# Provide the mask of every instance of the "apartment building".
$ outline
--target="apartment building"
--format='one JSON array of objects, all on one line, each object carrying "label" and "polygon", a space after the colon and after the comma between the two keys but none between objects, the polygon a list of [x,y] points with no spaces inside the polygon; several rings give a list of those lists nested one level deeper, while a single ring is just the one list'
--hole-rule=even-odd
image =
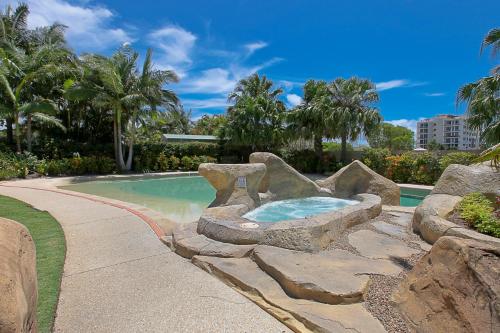
[{"label": "apartment building", "polygon": [[467,125],[466,118],[465,116],[459,116],[446,114],[423,120],[417,122],[416,144],[417,148],[422,148],[427,149],[430,142],[434,141],[441,145],[446,149],[469,150],[475,150],[479,149],[479,135],[478,131],[471,130]]}]

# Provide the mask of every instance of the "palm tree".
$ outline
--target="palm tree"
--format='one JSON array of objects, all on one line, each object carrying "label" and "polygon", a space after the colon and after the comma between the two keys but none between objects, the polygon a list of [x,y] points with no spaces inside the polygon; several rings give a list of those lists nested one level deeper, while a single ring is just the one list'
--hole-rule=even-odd
[{"label": "palm tree", "polygon": [[57,48],[50,45],[45,45],[34,50],[32,55],[28,55],[18,48],[10,52],[0,49],[0,86],[2,90],[2,109],[7,110],[14,123],[15,129],[16,151],[21,153],[21,138],[20,119],[25,118],[27,122],[27,137],[28,151],[31,151],[32,134],[32,119],[64,129],[60,121],[52,115],[59,111],[51,100],[43,96],[44,88],[51,90],[56,78],[66,73],[68,69],[65,65],[68,59],[68,54],[66,50]]},{"label": "palm tree", "polygon": [[166,123],[165,126],[168,133],[177,134],[189,134],[192,126],[192,122],[191,120],[192,114],[192,110],[186,111],[181,104],[173,106],[169,111],[165,113],[165,119]]},{"label": "palm tree", "polygon": [[283,102],[278,99],[279,95],[282,93],[282,89],[273,87],[272,81],[268,80],[265,76],[261,77],[257,74],[250,75],[250,77],[240,80],[233,92],[229,94],[228,101],[235,103],[228,108],[228,121],[223,131],[219,133],[222,137],[236,144],[247,145],[251,146],[252,150],[262,149],[266,150],[275,149],[282,144],[283,134],[283,117],[286,110]]},{"label": "palm tree", "polygon": [[[177,102],[177,97],[172,91],[162,88],[167,83],[177,81],[177,76],[173,71],[154,70],[152,63],[152,51],[148,49],[141,74],[138,73],[137,68],[138,53],[134,51],[129,47],[123,47],[110,58],[96,55],[87,55],[83,57],[84,75],[78,82],[69,82],[66,97],[71,100],[91,100],[94,106],[111,112],[113,120],[113,130],[115,157],[119,170],[126,171],[131,169],[133,149],[136,128],[140,124],[141,118],[148,114],[158,112],[157,107],[169,108]],[[129,147],[129,154],[126,162],[124,161],[123,144],[123,134],[124,120],[127,127],[127,139]]]},{"label": "palm tree", "polygon": [[[497,66],[492,69],[492,74],[472,83],[466,84],[459,89],[457,95],[457,104],[466,103],[466,111],[468,115],[468,125],[471,129],[476,130],[481,132],[481,140],[488,145],[493,145],[500,142],[500,66]],[[485,37],[481,46],[481,52],[488,46],[492,46],[492,56],[496,56],[500,47],[500,29],[496,28],[491,30]]]},{"label": "palm tree", "polygon": [[313,139],[315,152],[319,163],[319,169],[321,169],[321,163],[323,155],[323,138],[335,138],[337,135],[336,130],[337,128],[336,123],[329,123],[335,118],[328,114],[335,111],[330,98],[327,83],[323,81],[308,80],[303,87],[304,95],[302,103],[288,113],[287,118],[287,134],[292,138],[298,138]]},{"label": "palm tree", "polygon": [[378,110],[372,105],[380,99],[374,85],[371,81],[354,77],[348,79],[338,78],[328,85],[328,90],[335,111],[328,116],[333,117],[327,121],[333,123],[337,123],[337,128],[341,141],[341,161],[345,163],[347,160],[346,151],[347,153],[347,140],[357,140],[360,134],[368,135],[368,133],[379,125],[382,119]]}]

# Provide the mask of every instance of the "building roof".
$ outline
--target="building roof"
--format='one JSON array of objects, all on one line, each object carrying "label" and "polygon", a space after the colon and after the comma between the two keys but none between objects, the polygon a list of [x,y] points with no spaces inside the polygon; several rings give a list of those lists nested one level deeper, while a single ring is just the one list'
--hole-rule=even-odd
[{"label": "building roof", "polygon": [[166,141],[214,141],[218,140],[216,136],[208,135],[196,135],[176,134],[163,134],[163,139]]}]

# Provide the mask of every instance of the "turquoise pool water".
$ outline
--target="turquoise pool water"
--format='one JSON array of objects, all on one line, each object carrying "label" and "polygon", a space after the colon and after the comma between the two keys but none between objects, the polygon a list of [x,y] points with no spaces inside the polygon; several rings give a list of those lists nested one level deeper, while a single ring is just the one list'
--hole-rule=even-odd
[{"label": "turquoise pool water", "polygon": [[430,193],[430,190],[424,189],[404,188],[400,188],[400,205],[402,206],[406,206],[410,207],[414,206],[418,206],[423,199]]},{"label": "turquoise pool water", "polygon": [[94,181],[79,183],[61,187],[68,190],[91,194],[133,203],[141,205],[160,212],[169,218],[177,222],[183,223],[195,221],[199,218],[202,212],[215,198],[215,191],[205,178],[198,176],[182,176],[180,177],[151,178],[128,180]]},{"label": "turquoise pool water", "polygon": [[[61,187],[69,190],[91,194],[138,204],[160,212],[173,220],[181,223],[195,221],[198,219],[204,209],[212,202],[215,197],[215,191],[205,178],[198,176],[183,176],[179,177],[149,178],[126,180],[93,181],[74,184]],[[425,190],[405,188],[401,188],[401,206],[417,206],[429,192],[429,190]]]},{"label": "turquoise pool water", "polygon": [[327,197],[307,197],[309,198],[293,199],[277,201],[265,204],[243,215],[243,217],[256,222],[277,222],[285,220],[298,219],[340,209],[347,206],[359,203],[359,201],[353,200],[349,200]]}]

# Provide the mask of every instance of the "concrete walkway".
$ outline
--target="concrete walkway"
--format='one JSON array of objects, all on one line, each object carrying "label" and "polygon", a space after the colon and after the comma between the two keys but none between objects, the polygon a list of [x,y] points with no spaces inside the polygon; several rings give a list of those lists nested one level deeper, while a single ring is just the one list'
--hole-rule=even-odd
[{"label": "concrete walkway", "polygon": [[60,223],[64,229],[67,245],[67,252],[60,297],[55,324],[55,332],[267,332],[290,332],[287,328],[253,303],[212,276],[197,268],[188,261],[173,253],[161,243],[149,226],[138,217],[125,210],[86,199],[40,189],[19,188],[14,186],[29,186],[29,182],[5,182],[0,184],[0,194],[16,198],[32,205],[36,208],[50,212]]}]

